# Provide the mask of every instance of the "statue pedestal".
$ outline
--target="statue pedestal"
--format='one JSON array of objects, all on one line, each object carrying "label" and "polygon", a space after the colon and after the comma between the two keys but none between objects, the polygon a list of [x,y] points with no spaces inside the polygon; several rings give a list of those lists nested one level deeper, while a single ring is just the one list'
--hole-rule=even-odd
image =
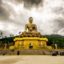
[{"label": "statue pedestal", "polygon": [[47,38],[43,38],[42,36],[42,38],[38,37],[17,37],[13,40],[15,41],[15,46],[16,48],[21,47],[23,49],[38,49],[44,46],[45,48],[47,45],[48,38],[47,40]]}]

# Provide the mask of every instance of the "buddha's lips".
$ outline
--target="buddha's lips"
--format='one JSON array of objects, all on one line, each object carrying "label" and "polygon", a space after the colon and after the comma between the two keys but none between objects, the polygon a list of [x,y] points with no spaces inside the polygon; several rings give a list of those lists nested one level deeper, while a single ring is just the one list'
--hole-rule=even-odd
[{"label": "buddha's lips", "polygon": [[[22,2],[20,2],[20,3],[15,0],[1,0],[3,1],[2,6],[4,11],[1,12],[2,15],[0,15],[0,30],[5,31],[9,32],[7,33],[12,33],[16,35],[17,34],[21,31],[21,32],[24,31],[24,26],[28,20],[29,17],[32,16],[34,20],[34,22],[38,27],[38,31],[42,33],[43,34],[60,34],[64,35],[64,1],[62,0],[57,1],[59,0],[43,0],[45,1],[40,3],[44,4],[40,6],[38,3],[39,6],[36,8],[37,7],[33,5],[33,7],[31,4],[30,9],[28,6],[28,8],[23,5],[26,5]],[[35,4],[34,2],[33,4]]]}]

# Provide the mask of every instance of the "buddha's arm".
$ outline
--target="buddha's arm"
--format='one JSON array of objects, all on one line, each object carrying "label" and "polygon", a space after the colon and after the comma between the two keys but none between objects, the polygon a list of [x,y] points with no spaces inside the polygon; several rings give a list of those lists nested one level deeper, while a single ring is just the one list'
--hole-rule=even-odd
[{"label": "buddha's arm", "polygon": [[25,25],[25,31],[27,31],[27,25]]},{"label": "buddha's arm", "polygon": [[37,26],[35,24],[35,29],[37,32]]}]

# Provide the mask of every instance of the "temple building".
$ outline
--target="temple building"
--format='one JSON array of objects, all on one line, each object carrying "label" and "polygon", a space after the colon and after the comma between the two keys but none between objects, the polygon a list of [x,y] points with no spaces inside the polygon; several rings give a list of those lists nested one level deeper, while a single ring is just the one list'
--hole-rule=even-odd
[{"label": "temple building", "polygon": [[33,18],[31,17],[29,17],[29,23],[25,25],[25,31],[21,33],[20,34],[19,36],[14,38],[15,45],[13,45],[17,48],[28,49],[37,49],[42,48],[47,46],[48,39],[42,36],[40,32],[38,32],[37,27],[37,25],[35,24],[33,24]]}]

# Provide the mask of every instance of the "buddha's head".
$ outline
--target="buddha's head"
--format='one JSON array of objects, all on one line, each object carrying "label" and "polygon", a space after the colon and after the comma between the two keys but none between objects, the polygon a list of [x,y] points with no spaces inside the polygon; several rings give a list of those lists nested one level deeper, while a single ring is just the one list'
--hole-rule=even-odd
[{"label": "buddha's head", "polygon": [[32,23],[33,22],[33,18],[31,17],[29,17],[29,23]]}]

